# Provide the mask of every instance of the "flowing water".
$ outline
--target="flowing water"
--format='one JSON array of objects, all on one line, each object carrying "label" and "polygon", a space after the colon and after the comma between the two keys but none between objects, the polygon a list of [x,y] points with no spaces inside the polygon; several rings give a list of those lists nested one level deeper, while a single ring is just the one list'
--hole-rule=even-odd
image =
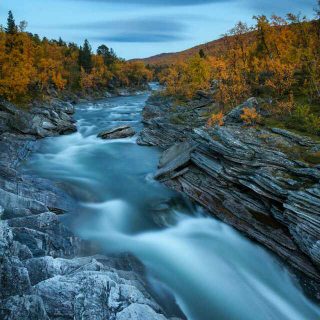
[{"label": "flowing water", "polygon": [[228,226],[214,219],[205,217],[200,210],[181,196],[161,185],[152,179],[152,174],[156,169],[160,152],[157,148],[141,147],[136,144],[136,137],[118,140],[103,140],[96,138],[97,133],[121,124],[130,124],[137,132],[143,128],[141,113],[149,94],[137,96],[112,98],[93,103],[78,105],[75,117],[79,131],[71,135],[45,139],[39,152],[34,154],[24,169],[26,173],[35,173],[44,177],[67,183],[72,190],[76,190],[79,201],[79,210],[66,221],[75,233],[102,246],[104,251],[112,253],[130,252],[137,256],[146,266],[156,290],[163,287],[168,288],[189,320],[262,320],[266,319],[305,320],[320,319],[320,310],[306,299],[293,282],[286,270],[282,267],[261,247],[252,243]]}]

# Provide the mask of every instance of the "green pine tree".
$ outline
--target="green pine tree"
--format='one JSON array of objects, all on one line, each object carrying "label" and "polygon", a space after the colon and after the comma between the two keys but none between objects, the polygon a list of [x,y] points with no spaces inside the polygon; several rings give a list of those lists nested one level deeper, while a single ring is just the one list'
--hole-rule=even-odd
[{"label": "green pine tree", "polygon": [[109,66],[113,64],[117,59],[117,57],[115,53],[112,48],[110,50],[107,46],[103,45],[100,45],[97,50],[97,54],[103,56],[104,62],[106,66]]},{"label": "green pine tree", "polygon": [[200,49],[199,53],[200,57],[201,58],[205,58],[205,54],[203,50],[204,49]]},{"label": "green pine tree", "polygon": [[81,69],[82,66],[86,72],[87,73],[91,73],[92,67],[92,49],[87,39],[86,39],[82,48],[80,45],[78,60],[78,63]]},{"label": "green pine tree", "polygon": [[16,33],[17,29],[13,15],[11,10],[10,10],[8,15],[7,24],[7,28],[5,28],[6,33],[9,34],[14,35],[12,34]]}]

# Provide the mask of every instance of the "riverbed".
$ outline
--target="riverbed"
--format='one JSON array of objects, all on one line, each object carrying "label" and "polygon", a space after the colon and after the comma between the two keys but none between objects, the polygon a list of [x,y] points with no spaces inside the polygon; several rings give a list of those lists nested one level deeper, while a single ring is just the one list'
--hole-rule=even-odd
[{"label": "riverbed", "polygon": [[[78,235],[96,244],[105,253],[115,253],[130,252],[139,258],[148,270],[150,282],[153,286],[155,291],[172,292],[176,302],[189,320],[260,319],[311,320],[320,318],[319,308],[307,300],[291,277],[288,271],[275,260],[266,250],[251,242],[233,229],[217,220],[207,217],[202,210],[180,195],[168,189],[153,179],[153,174],[156,170],[161,149],[153,147],[143,147],[136,144],[137,136],[118,140],[104,140],[97,138],[97,134],[104,130],[110,129],[122,124],[129,124],[138,132],[143,129],[141,112],[149,96],[149,93],[134,96],[113,98],[77,105],[74,118],[77,122],[78,133],[43,140],[41,149],[31,157],[23,170],[25,174],[33,174],[65,183],[76,198],[78,203],[77,213],[63,217],[63,221]],[[153,83],[153,88],[157,90],[157,85]]]}]

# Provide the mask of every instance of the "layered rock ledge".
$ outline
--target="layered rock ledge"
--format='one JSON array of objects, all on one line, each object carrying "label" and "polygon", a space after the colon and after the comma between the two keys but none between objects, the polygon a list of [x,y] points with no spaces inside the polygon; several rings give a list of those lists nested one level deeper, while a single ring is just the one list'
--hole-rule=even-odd
[{"label": "layered rock ledge", "polygon": [[149,126],[141,132],[137,142],[142,145],[160,146],[165,150],[159,161],[159,169],[154,176],[168,187],[186,195],[204,208],[211,215],[220,219],[275,252],[295,268],[317,283],[320,283],[320,165],[310,164],[298,158],[301,152],[311,154],[320,151],[320,143],[307,137],[302,137],[285,130],[276,128],[250,128],[242,126],[239,115],[243,107],[257,106],[257,101],[253,98],[234,110],[226,117],[224,126],[206,129],[204,116],[212,106],[213,101],[203,96],[186,107],[175,107],[172,99],[155,96],[150,98],[143,112],[144,122]]},{"label": "layered rock ledge", "polygon": [[40,138],[51,137],[76,131],[71,115],[75,108],[69,103],[55,100],[50,104],[34,104],[29,111],[24,111],[5,101],[0,101],[0,319],[9,320],[30,320],[107,319],[121,320],[132,319],[165,320],[170,318],[153,293],[146,281],[143,272],[143,266],[133,257],[126,254],[110,257],[103,255],[85,256],[85,243],[60,221],[60,215],[72,213],[77,210],[77,203],[66,191],[66,187],[61,184],[38,177],[22,175],[18,166],[40,147]]}]

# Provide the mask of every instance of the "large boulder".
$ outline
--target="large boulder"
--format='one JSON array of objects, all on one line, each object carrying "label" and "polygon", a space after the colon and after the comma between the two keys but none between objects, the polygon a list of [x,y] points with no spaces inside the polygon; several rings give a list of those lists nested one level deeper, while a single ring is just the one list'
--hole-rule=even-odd
[{"label": "large boulder", "polygon": [[98,138],[107,139],[120,139],[130,137],[136,134],[136,132],[132,129],[130,125],[122,125],[113,129],[104,131],[97,135]]}]

